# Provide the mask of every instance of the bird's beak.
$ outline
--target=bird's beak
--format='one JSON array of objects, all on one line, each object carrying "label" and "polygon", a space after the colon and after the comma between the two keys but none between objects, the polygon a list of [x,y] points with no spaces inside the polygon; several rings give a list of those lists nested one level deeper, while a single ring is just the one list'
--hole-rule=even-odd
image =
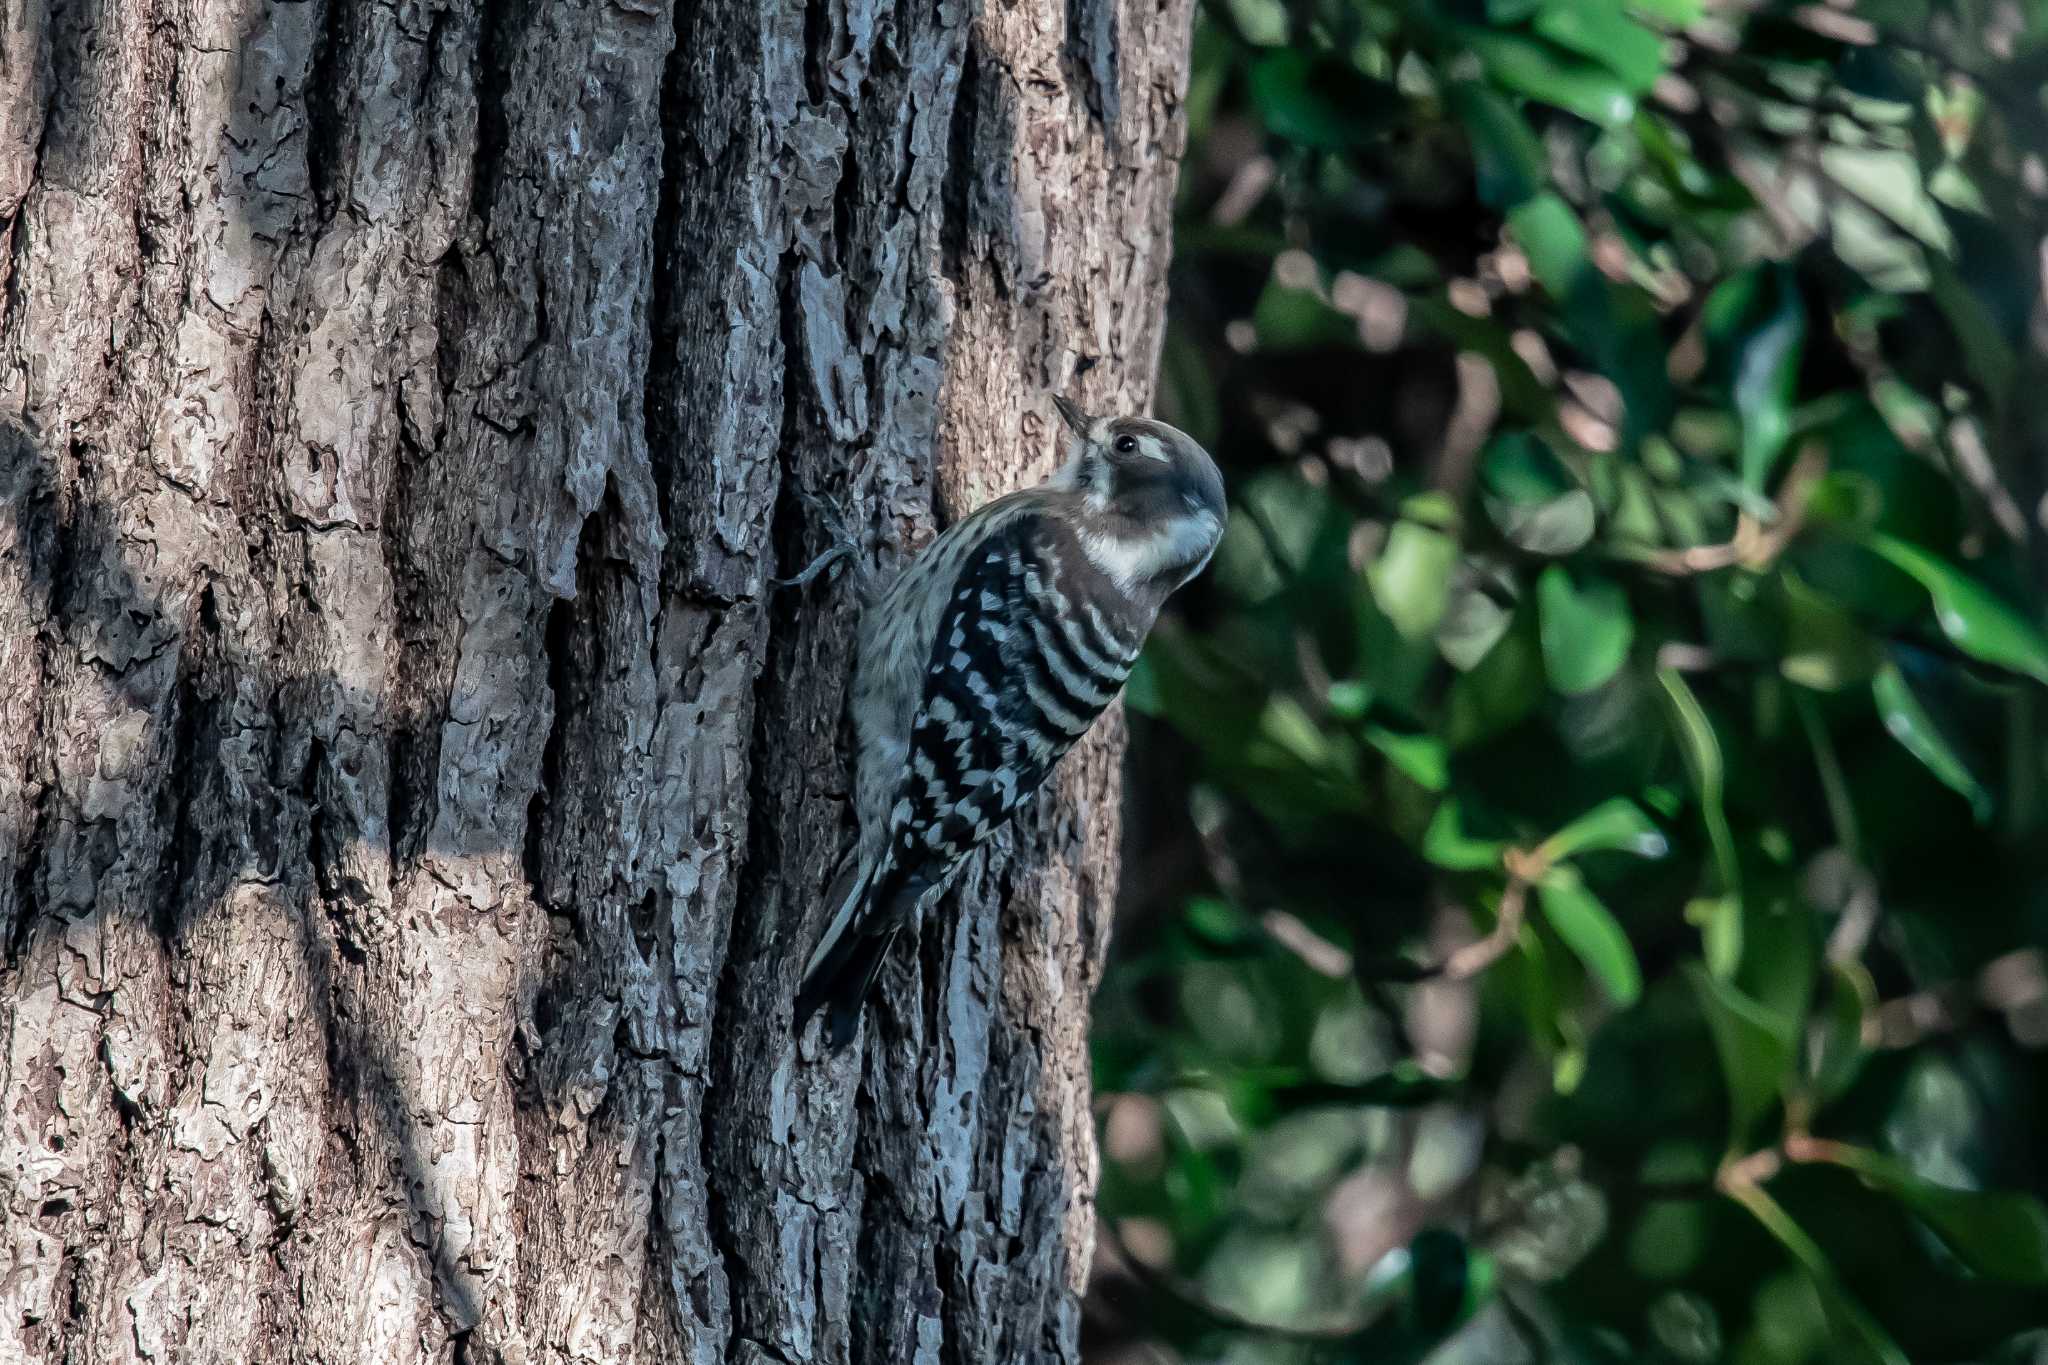
[{"label": "bird's beak", "polygon": [[1093,420],[1078,405],[1061,395],[1055,395],[1052,400],[1062,419],[1077,436],[1086,439],[1093,425]]}]

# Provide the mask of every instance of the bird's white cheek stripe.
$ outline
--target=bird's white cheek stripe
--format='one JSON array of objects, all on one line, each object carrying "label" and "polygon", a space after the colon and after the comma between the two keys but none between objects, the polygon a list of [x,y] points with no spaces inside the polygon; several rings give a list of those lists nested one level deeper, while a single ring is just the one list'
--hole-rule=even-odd
[{"label": "bird's white cheek stripe", "polygon": [[1215,516],[1206,510],[1198,515],[1174,520],[1153,534],[1128,539],[1097,534],[1084,538],[1084,550],[1097,568],[1127,593],[1135,586],[1181,566],[1191,565],[1190,574],[1205,563],[1214,546],[1219,528]]}]

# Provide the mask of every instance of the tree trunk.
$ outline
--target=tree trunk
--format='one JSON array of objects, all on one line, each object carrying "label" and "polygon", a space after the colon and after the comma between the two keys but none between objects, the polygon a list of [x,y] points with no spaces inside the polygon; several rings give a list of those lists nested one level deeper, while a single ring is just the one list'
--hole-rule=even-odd
[{"label": "tree trunk", "polygon": [[880,576],[951,516],[1051,469],[1057,441],[1047,391],[1142,408],[1157,355],[1188,1],[509,0],[483,7],[361,0],[0,0],[0,872],[0,1361],[997,1361],[1074,1359],[1095,1172],[1084,1029],[1115,882],[1118,726],[1112,716],[885,972],[861,1048],[830,1059],[792,1045],[788,1010],[833,860],[851,834],[842,701],[857,595],[849,579],[776,594],[766,582],[825,546],[830,508],[865,532]]}]

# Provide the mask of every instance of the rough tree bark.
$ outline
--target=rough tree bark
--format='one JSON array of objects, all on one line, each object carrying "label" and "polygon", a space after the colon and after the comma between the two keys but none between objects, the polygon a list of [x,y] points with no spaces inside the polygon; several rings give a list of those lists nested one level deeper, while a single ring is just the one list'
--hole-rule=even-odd
[{"label": "rough tree bark", "polygon": [[1142,407],[1157,353],[1189,0],[573,0],[0,0],[0,1200],[0,1358],[9,1361],[998,1361],[1074,1359],[1094,1171],[1083,1030],[1112,892],[1118,816],[1113,720],[886,975],[864,1049],[827,1061],[792,1048],[786,1005],[848,817],[840,726],[854,592],[842,581],[777,596],[764,585],[825,543],[814,497],[871,533],[870,565],[884,573],[949,515],[1046,472],[1055,458],[1047,391]]}]

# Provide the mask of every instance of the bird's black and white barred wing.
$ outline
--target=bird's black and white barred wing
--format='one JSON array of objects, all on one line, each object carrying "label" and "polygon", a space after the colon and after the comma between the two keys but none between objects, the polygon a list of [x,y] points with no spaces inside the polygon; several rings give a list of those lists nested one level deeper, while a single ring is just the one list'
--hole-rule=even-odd
[{"label": "bird's black and white barred wing", "polygon": [[908,881],[934,883],[1012,814],[1119,691],[1138,655],[1149,621],[1136,619],[1134,607],[1088,560],[1068,524],[1034,512],[1015,517],[985,539],[962,565],[935,634],[920,706],[913,721],[902,785],[890,813],[888,858]]},{"label": "bird's black and white barred wing", "polygon": [[837,907],[807,966],[795,1008],[799,1023],[829,1004],[827,1042],[835,1050],[851,1040],[867,990],[894,935],[979,843],[1009,818],[1118,692],[1139,652],[1151,618],[1092,564],[1068,522],[1012,505],[975,533],[949,584],[924,665],[920,703],[910,721],[883,841],[850,864],[830,898]]}]

